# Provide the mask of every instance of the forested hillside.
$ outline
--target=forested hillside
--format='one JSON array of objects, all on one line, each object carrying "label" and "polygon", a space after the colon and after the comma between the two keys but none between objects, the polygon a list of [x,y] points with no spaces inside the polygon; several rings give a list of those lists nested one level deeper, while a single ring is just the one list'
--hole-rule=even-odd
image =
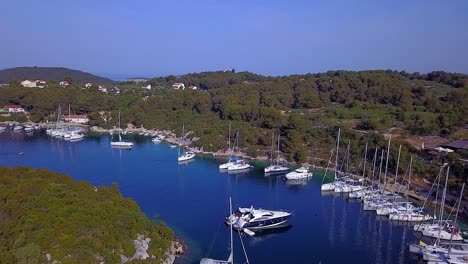
[{"label": "forested hillside", "polygon": [[[227,128],[231,122],[234,129],[240,129],[240,146],[252,157],[268,155],[272,132],[282,135],[281,150],[289,161],[318,163],[321,158],[323,163],[327,160],[339,126],[343,131],[343,146],[350,141],[352,158],[357,167],[367,141],[371,148],[386,146],[383,134],[391,129],[399,131],[399,138],[395,138],[393,151],[397,153],[398,143],[403,145],[404,166],[410,152],[416,152],[404,139],[407,135],[438,135],[448,138],[458,135],[468,123],[468,79],[466,75],[438,72],[424,74],[389,71],[364,71],[360,72],[332,71],[326,73],[275,77],[268,77],[246,72],[220,71],[156,78],[149,80],[154,90],[149,91],[122,83],[119,87],[123,90],[119,95],[102,93],[95,90],[83,90],[79,87],[62,89],[53,86],[38,90],[15,87],[0,88],[0,104],[21,104],[29,110],[33,121],[54,120],[52,115],[59,105],[71,105],[75,113],[88,113],[92,124],[107,127],[115,126],[116,116],[120,110],[124,121],[147,128],[170,129],[180,134],[182,122],[199,139],[192,144],[210,152],[226,147]],[[171,85],[176,81],[185,83],[186,88],[191,85],[197,86],[199,90],[171,90]],[[429,165],[418,164],[415,171],[421,175],[431,174],[433,169]],[[98,111],[106,111],[113,119],[104,122],[99,116]],[[468,175],[466,168],[459,167],[456,175]],[[394,166],[396,157],[391,157],[390,166]],[[457,160],[456,155],[463,155],[467,153],[456,153],[452,160]]]},{"label": "forested hillside", "polygon": [[85,72],[59,67],[17,67],[13,68],[0,70],[0,83],[8,83],[11,81],[22,81],[28,79],[37,80],[37,79],[49,81],[51,80],[56,81],[61,81],[66,78],[71,81],[75,83],[83,83],[110,84],[114,83],[110,79],[97,76]]},{"label": "forested hillside", "polygon": [[[147,263],[162,263],[173,239],[173,232],[162,223],[156,223],[146,217],[134,201],[123,197],[114,183],[111,187],[95,187],[84,181],[75,182],[71,177],[48,171],[44,169],[33,169],[26,167],[9,168],[0,166],[0,262],[5,263],[51,263],[57,261],[61,263],[120,263],[120,255],[133,256],[135,249],[130,242],[136,238],[139,233],[151,238],[148,251],[149,255],[154,255],[156,259],[150,259]],[[46,260],[49,253],[50,261]]]}]

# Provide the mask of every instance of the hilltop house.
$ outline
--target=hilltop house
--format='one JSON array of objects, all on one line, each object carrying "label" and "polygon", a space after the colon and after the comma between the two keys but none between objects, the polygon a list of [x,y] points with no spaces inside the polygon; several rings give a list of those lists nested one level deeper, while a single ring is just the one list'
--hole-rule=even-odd
[{"label": "hilltop house", "polygon": [[34,88],[32,87],[37,87],[37,81],[35,80],[25,80],[21,82],[21,84],[23,87]]},{"label": "hilltop house", "polygon": [[63,119],[66,123],[67,122],[78,124],[86,124],[90,121],[89,120],[87,116],[88,115],[63,115]]},{"label": "hilltop house", "polygon": [[120,94],[120,89],[118,87],[114,87],[110,89],[110,92],[116,94]]},{"label": "hilltop house", "polygon": [[149,84],[146,86],[141,87],[144,89],[152,90],[151,89],[151,85]]},{"label": "hilltop house", "polygon": [[177,82],[173,84],[172,87],[172,88],[177,90],[181,89],[184,90],[185,88],[185,87],[184,83],[177,83]]},{"label": "hilltop house", "polygon": [[86,89],[89,89],[92,85],[92,83],[86,83],[85,86]]},{"label": "hilltop house", "polygon": [[25,80],[20,83],[23,87],[33,88],[35,87],[42,88],[46,85],[46,81],[44,80]]},{"label": "hilltop house", "polygon": [[6,111],[7,109],[9,113],[25,113],[25,109],[23,108],[19,105],[11,105],[9,106],[5,106],[4,108]]},{"label": "hilltop house", "polygon": [[67,81],[62,81],[58,84],[62,87],[65,87],[69,85],[69,82]]},{"label": "hilltop house", "polygon": [[99,91],[103,92],[107,92],[107,87],[104,85],[99,85],[98,88]]},{"label": "hilltop house", "polygon": [[44,88],[46,84],[46,81],[44,80],[36,80],[36,83],[37,87],[42,88]]}]

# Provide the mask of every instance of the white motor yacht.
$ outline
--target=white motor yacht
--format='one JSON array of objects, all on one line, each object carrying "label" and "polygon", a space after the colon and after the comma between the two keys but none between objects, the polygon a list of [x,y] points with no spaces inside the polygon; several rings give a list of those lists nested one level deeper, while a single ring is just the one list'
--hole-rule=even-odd
[{"label": "white motor yacht", "polygon": [[232,223],[234,228],[238,230],[242,230],[246,229],[251,230],[265,229],[274,228],[280,225],[285,223],[291,215],[291,213],[283,211],[277,211],[262,209],[256,209],[252,207],[248,208],[238,208],[235,213],[232,214],[225,218],[226,225]]},{"label": "white motor yacht", "polygon": [[309,171],[309,168],[307,167],[300,167],[291,172],[290,172],[285,175],[286,179],[290,180],[293,179],[299,179],[308,178],[313,176],[313,173]]},{"label": "white motor yacht", "polygon": [[195,158],[195,153],[191,151],[184,151],[178,158],[178,162],[181,162],[190,160]]}]

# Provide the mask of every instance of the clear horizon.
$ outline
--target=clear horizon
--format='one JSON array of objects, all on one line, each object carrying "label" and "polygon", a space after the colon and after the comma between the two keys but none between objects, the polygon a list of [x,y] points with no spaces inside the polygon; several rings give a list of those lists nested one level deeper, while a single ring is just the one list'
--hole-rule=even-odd
[{"label": "clear horizon", "polygon": [[132,4],[125,1],[99,2],[85,0],[80,2],[24,1],[1,2],[2,10],[7,10],[0,18],[1,24],[9,26],[0,28],[0,35],[7,36],[2,43],[0,69],[25,66],[66,67],[114,79],[120,77],[151,77],[230,69],[273,76],[325,72],[329,70],[393,70],[425,73],[438,70],[450,72],[468,73],[468,31],[465,26],[468,16],[468,1],[422,1],[377,3],[372,1],[332,1],[324,3],[312,3],[308,1],[287,2],[254,0],[229,3],[210,1],[193,2],[189,1],[166,2],[162,1],[140,1]]}]

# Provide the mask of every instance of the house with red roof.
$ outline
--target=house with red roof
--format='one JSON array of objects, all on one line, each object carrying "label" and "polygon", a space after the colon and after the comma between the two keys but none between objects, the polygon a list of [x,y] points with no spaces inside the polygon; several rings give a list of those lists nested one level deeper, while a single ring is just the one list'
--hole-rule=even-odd
[{"label": "house with red roof", "polygon": [[25,113],[25,109],[23,108],[19,105],[8,105],[10,106],[5,106],[4,109],[8,111],[10,113]]},{"label": "house with red roof", "polygon": [[89,121],[89,117],[88,119],[87,115],[63,115],[63,117],[62,117],[65,122],[67,122],[79,124],[87,124]]},{"label": "house with red roof", "polygon": [[99,85],[98,88],[99,91],[103,92],[107,92],[107,87],[104,85]]},{"label": "house with red roof", "polygon": [[173,89],[177,90],[181,89],[184,90],[185,88],[185,87],[184,83],[179,83],[177,82],[173,84],[172,87]]},{"label": "house with red roof", "polygon": [[62,87],[65,87],[69,85],[69,82],[67,81],[62,81],[58,84]]}]

